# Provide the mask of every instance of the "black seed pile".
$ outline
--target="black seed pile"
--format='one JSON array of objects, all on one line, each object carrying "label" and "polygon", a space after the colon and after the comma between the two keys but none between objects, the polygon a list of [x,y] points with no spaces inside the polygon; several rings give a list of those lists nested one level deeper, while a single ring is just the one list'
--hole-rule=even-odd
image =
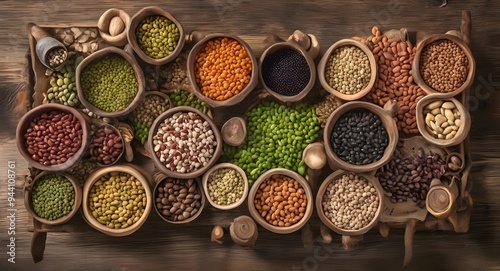
[{"label": "black seed pile", "polygon": [[339,118],[332,131],[330,138],[332,148],[339,158],[346,162],[355,165],[364,165],[376,162],[381,159],[388,144],[389,140],[387,132],[381,119],[374,113],[366,109],[357,108],[347,112]]},{"label": "black seed pile", "polygon": [[311,76],[311,72],[306,59],[301,53],[291,49],[281,49],[266,56],[262,64],[262,73],[263,79],[268,88],[277,93],[286,96],[294,96],[300,93],[306,87],[310,80]]}]

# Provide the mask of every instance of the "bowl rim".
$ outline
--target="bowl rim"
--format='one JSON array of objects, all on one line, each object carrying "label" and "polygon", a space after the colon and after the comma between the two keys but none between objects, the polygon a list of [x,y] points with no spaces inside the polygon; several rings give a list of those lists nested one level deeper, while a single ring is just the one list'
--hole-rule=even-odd
[{"label": "bowl rim", "polygon": [[[260,82],[265,90],[271,95],[277,99],[283,102],[296,102],[300,101],[305,98],[314,86],[316,82],[316,76],[317,72],[315,63],[313,59],[308,52],[295,41],[284,41],[273,44],[265,49],[259,59],[260,66],[259,71],[259,78]],[[308,83],[303,90],[302,90],[297,94],[292,96],[288,96],[280,94],[269,88],[265,82],[262,72],[263,63],[266,57],[270,54],[283,49],[291,49],[301,54],[305,59],[309,67],[310,71],[310,79]]]},{"label": "bowl rim", "polygon": [[[274,168],[265,172],[254,182],[249,191],[248,196],[248,208],[251,215],[255,221],[263,227],[268,230],[275,233],[282,234],[288,234],[296,231],[303,227],[308,221],[312,215],[313,211],[314,200],[312,190],[308,182],[300,175],[298,173],[288,169],[282,168]],[[260,215],[257,211],[254,205],[254,198],[259,187],[263,181],[274,174],[284,175],[294,179],[298,181],[304,190],[307,198],[308,202],[304,215],[301,220],[294,224],[288,227],[283,227],[275,226],[270,224],[263,218]]]},{"label": "bowl rim", "polygon": [[[28,163],[34,167],[45,171],[62,172],[70,168],[79,162],[86,153],[90,143],[90,125],[84,115],[76,109],[71,107],[56,103],[49,103],[40,105],[32,109],[22,116],[16,128],[16,143],[18,150]],[[43,165],[40,163],[33,160],[31,155],[29,154],[25,145],[24,134],[28,128],[29,124],[34,118],[39,116],[43,113],[48,112],[53,110],[62,111],[72,114],[78,119],[82,128],[82,142],[79,150],[64,163],[48,166]]]},{"label": "bowl rim", "polygon": [[[258,83],[259,72],[259,64],[250,46],[241,38],[233,34],[213,33],[205,36],[193,46],[188,55],[187,60],[187,70],[188,78],[192,92],[195,95],[202,101],[212,108],[233,106],[241,102],[254,90]],[[235,40],[243,46],[252,62],[252,69],[250,81],[241,92],[228,99],[221,101],[214,100],[206,96],[201,92],[197,82],[196,81],[196,75],[194,69],[194,63],[198,54],[205,46],[208,41],[218,38],[230,38]]]},{"label": "bowl rim", "polygon": [[[399,134],[396,122],[389,114],[389,113],[377,105],[368,102],[358,101],[352,101],[339,106],[328,118],[323,133],[323,139],[325,146],[325,150],[328,162],[334,165],[334,167],[348,171],[351,171],[355,173],[370,172],[382,166],[390,161],[394,154],[399,138]],[[387,132],[389,142],[382,157],[377,161],[369,164],[361,165],[354,165],[342,160],[333,150],[331,145],[330,136],[336,123],[341,116],[342,116],[349,111],[360,108],[368,110],[376,114],[381,120]]]},{"label": "bowl rim", "polygon": [[[471,127],[471,117],[469,112],[464,105],[455,98],[451,97],[443,97],[442,95],[430,94],[424,97],[417,102],[416,111],[416,115],[417,127],[421,135],[429,142],[436,145],[443,147],[448,147],[460,144],[462,142],[463,142],[468,135]],[[456,135],[450,140],[442,139],[435,138],[427,132],[425,120],[423,115],[423,111],[424,107],[430,103],[436,100],[440,100],[453,102],[459,111],[461,115],[462,124],[459,128]]]},{"label": "bowl rim", "polygon": [[[223,210],[230,210],[238,207],[243,204],[243,203],[247,198],[249,187],[248,180],[246,174],[242,168],[232,163],[219,163],[212,167],[203,175],[202,180],[203,190],[208,201],[212,206],[218,209]],[[208,182],[211,175],[214,171],[224,168],[228,168],[236,170],[243,177],[244,187],[243,193],[239,200],[231,204],[225,205],[220,205],[214,202],[211,198],[208,191]]]},{"label": "bowl rim", "polygon": [[[453,97],[461,93],[465,90],[469,88],[472,84],[474,80],[476,67],[476,63],[472,53],[468,45],[460,38],[454,35],[448,34],[434,34],[427,37],[418,43],[417,48],[412,65],[412,76],[415,82],[428,94],[433,94],[438,95],[442,98],[448,98]],[[426,84],[421,75],[420,70],[420,66],[421,56],[422,52],[428,44],[438,41],[439,40],[448,40],[453,42],[461,48],[468,60],[469,67],[467,73],[467,78],[463,84],[458,88],[453,91],[444,93],[434,90],[430,86]]]},{"label": "bowl rim", "polygon": [[[77,66],[76,73],[76,80],[77,94],[78,98],[83,105],[91,111],[100,116],[105,117],[117,117],[124,116],[132,112],[142,99],[145,91],[145,83],[144,74],[139,65],[131,54],[117,47],[107,47],[97,51],[86,58]],[[88,101],[87,100],[84,95],[81,83],[81,75],[85,68],[94,61],[98,60],[109,54],[116,54],[122,57],[132,66],[138,85],[138,89],[135,97],[129,105],[123,110],[115,112],[109,112],[101,110]]]},{"label": "bowl rim", "polygon": [[[378,64],[373,53],[366,44],[356,40],[350,39],[342,39],[331,45],[323,55],[318,65],[318,74],[319,80],[323,88],[332,94],[344,101],[352,101],[357,100],[363,97],[371,91],[378,77]],[[326,66],[331,55],[333,51],[344,46],[355,46],[362,50],[365,53],[369,60],[371,73],[370,80],[365,88],[354,94],[348,95],[349,94],[344,94],[331,87],[326,80],[325,75],[326,70]]]},{"label": "bowl rim", "polygon": [[[149,183],[145,176],[138,170],[127,163],[121,163],[110,166],[98,168],[89,175],[86,180],[83,189],[82,212],[86,222],[95,229],[107,235],[118,237],[130,235],[139,229],[147,219],[150,213],[153,202],[152,194]],[[100,177],[111,172],[116,172],[116,171],[129,174],[133,176],[139,181],[140,181],[145,191],[147,202],[143,213],[139,220],[127,228],[121,229],[111,229],[100,223],[94,218],[88,206],[89,202],[88,195],[89,197],[90,190]]]},{"label": "bowl rim", "polygon": [[[383,189],[377,179],[373,176],[367,173],[356,173],[340,169],[335,171],[325,178],[318,190],[315,203],[317,212],[320,219],[324,224],[332,230],[339,234],[347,236],[352,236],[361,235],[367,232],[375,226],[378,222],[380,218],[382,211],[384,199],[384,193]],[[340,228],[336,226],[324,215],[322,202],[323,200],[323,196],[325,192],[327,187],[332,181],[336,181],[338,177],[351,173],[363,177],[366,181],[370,183],[374,186],[379,198],[379,204],[375,215],[372,221],[364,227],[358,230],[349,230]]]},{"label": "bowl rim", "polygon": [[[43,171],[34,178],[30,185],[29,189],[26,189],[24,195],[24,205],[27,210],[33,217],[35,219],[41,223],[49,225],[59,225],[67,222],[77,213],[81,206],[82,202],[82,197],[83,193],[80,184],[77,180],[76,177],[67,172],[57,172]],[[41,217],[36,214],[33,208],[32,201],[32,189],[35,183],[47,175],[52,175],[50,174],[58,175],[63,177],[71,183],[73,188],[75,192],[74,204],[72,209],[69,213],[64,216],[54,220],[49,220]]]},{"label": "bowl rim", "polygon": [[[151,158],[156,168],[167,176],[180,179],[185,179],[194,178],[198,177],[202,175],[217,162],[222,152],[222,147],[223,143],[222,136],[218,128],[212,119],[206,114],[195,108],[188,106],[178,106],[170,109],[161,114],[159,117],[157,117],[150,128],[148,138],[146,142],[146,148],[148,148],[151,155]],[[207,165],[196,170],[188,173],[184,173],[176,172],[167,169],[165,165],[159,161],[159,158],[155,155],[153,142],[153,138],[157,131],[159,126],[164,120],[166,118],[178,112],[191,112],[195,113],[199,115],[208,122],[214,134],[217,144],[214,150],[213,156],[212,156]]]}]

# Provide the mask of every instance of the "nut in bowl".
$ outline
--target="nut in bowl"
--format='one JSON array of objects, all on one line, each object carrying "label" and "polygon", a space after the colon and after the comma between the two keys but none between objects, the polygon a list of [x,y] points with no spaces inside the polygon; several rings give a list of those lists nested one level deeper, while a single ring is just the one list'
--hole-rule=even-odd
[{"label": "nut in bowl", "polygon": [[249,187],[245,172],[239,167],[230,163],[222,163],[214,166],[205,173],[202,180],[203,188],[207,198],[210,204],[217,209],[226,210],[234,209],[242,204],[246,198],[248,193]]},{"label": "nut in bowl", "polygon": [[368,94],[376,82],[378,71],[378,66],[372,51],[364,44],[358,41],[350,39],[344,39],[337,42],[330,47],[323,56],[318,66],[318,74],[321,85],[329,92],[341,99],[348,101],[357,100]]},{"label": "nut in bowl", "polygon": [[276,168],[267,171],[259,177],[250,189],[248,197],[248,207],[251,215],[259,224],[268,230],[275,233],[286,234],[294,232],[298,230],[307,223],[312,213],[313,207],[313,198],[311,188],[305,179],[296,172],[282,168]]}]

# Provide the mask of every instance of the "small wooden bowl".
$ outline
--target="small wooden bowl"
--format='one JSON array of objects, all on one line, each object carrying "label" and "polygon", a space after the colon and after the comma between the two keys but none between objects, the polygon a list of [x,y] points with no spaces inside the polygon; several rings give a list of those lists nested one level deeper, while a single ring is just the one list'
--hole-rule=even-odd
[{"label": "small wooden bowl", "polygon": [[[416,114],[417,126],[420,133],[427,141],[436,145],[443,147],[447,147],[457,145],[464,141],[468,135],[470,130],[471,124],[471,119],[469,111],[465,107],[464,105],[454,98],[446,98],[439,94],[430,94],[418,101],[416,108]],[[449,101],[453,102],[460,113],[462,124],[459,128],[456,135],[452,138],[448,140],[435,138],[434,136],[427,131],[426,126],[425,117],[423,114],[424,108],[429,104],[438,100]]]},{"label": "small wooden bowl", "polygon": [[[149,134],[146,147],[150,153],[154,164],[157,169],[166,175],[170,177],[181,179],[185,179],[194,178],[198,177],[204,174],[210,167],[214,165],[219,158],[222,152],[223,140],[220,132],[215,124],[211,118],[207,115],[196,109],[192,107],[186,106],[179,106],[170,109],[165,112],[158,117],[154,122],[149,132]],[[188,173],[175,172],[167,168],[160,160],[156,155],[154,149],[153,137],[155,136],[161,123],[166,119],[179,112],[192,112],[197,114],[201,117],[208,122],[214,134],[217,145],[212,156],[207,165],[196,170]]]},{"label": "small wooden bowl", "polygon": [[[145,176],[138,170],[131,165],[125,163],[123,164],[117,164],[112,166],[99,168],[90,174],[85,182],[83,189],[83,196],[82,211],[85,219],[90,226],[99,231],[110,236],[117,237],[126,236],[131,234],[138,230],[144,223],[147,219],[151,210],[153,203],[153,199],[149,183]],[[111,229],[100,223],[93,217],[92,212],[89,207],[89,196],[91,189],[100,177],[111,172],[122,172],[127,173],[135,177],[140,182],[144,189],[147,199],[147,203],[145,207],[144,212],[138,221],[126,228],[122,229]]]},{"label": "small wooden bowl", "polygon": [[[127,52],[116,47],[107,47],[92,54],[83,60],[78,66],[76,70],[76,82],[78,98],[85,107],[96,114],[103,117],[108,117],[108,118],[125,116],[134,110],[141,100],[145,89],[145,81],[143,72],[141,68],[134,58]],[[120,111],[112,112],[103,111],[92,104],[85,98],[84,91],[82,88],[81,79],[82,73],[86,67],[94,61],[98,60],[109,54],[116,54],[124,58],[133,68],[138,85],[138,90],[135,97],[128,107]]]},{"label": "small wooden bowl", "polygon": [[[203,175],[202,182],[204,192],[209,203],[214,207],[221,210],[230,210],[238,207],[244,202],[247,197],[249,188],[248,180],[244,171],[238,166],[234,164],[228,163],[221,163],[216,165],[211,168]],[[227,205],[220,205],[214,202],[211,198],[209,194],[208,187],[208,182],[212,174],[216,171],[220,169],[224,169],[224,168],[236,170],[243,178],[244,186],[243,194],[239,200],[231,204]]]},{"label": "small wooden bowl", "polygon": [[[474,80],[475,73],[476,67],[475,60],[471,51],[467,44],[463,40],[458,37],[454,35],[446,34],[436,34],[428,37],[423,40],[417,45],[417,49],[412,66],[412,75],[415,82],[428,94],[433,94],[438,95],[442,98],[446,98],[455,96],[459,94],[470,87]],[[421,75],[420,68],[421,58],[422,52],[426,46],[438,40],[448,40],[453,42],[459,46],[467,57],[469,66],[466,81],[458,88],[453,91],[445,93],[440,92],[433,89],[428,85],[426,84]]]},{"label": "small wooden bowl", "polygon": [[[247,43],[237,36],[228,34],[215,33],[206,36],[194,45],[188,56],[187,63],[187,69],[190,85],[193,89],[193,93],[210,107],[214,108],[232,106],[237,104],[244,100],[257,85],[258,83],[258,69],[259,71],[257,60],[254,56],[251,48]],[[217,38],[230,38],[235,40],[245,48],[252,62],[252,68],[251,77],[249,83],[237,94],[228,99],[221,101],[214,100],[206,96],[202,93],[198,84],[196,81],[195,64],[198,55],[205,47],[208,42]]]},{"label": "small wooden bowl", "polygon": [[[30,187],[25,191],[24,196],[24,203],[27,210],[30,215],[35,219],[43,224],[50,225],[59,225],[64,223],[68,221],[76,214],[80,207],[82,202],[82,189],[79,182],[75,177],[68,173],[64,172],[53,173],[53,172],[44,171],[35,177]],[[32,189],[36,182],[40,180],[45,176],[50,174],[54,174],[59,175],[67,179],[71,183],[73,188],[75,192],[74,203],[71,212],[64,216],[54,220],[50,220],[40,217],[35,213],[32,202]]]},{"label": "small wooden bowl", "polygon": [[[85,117],[79,111],[74,108],[56,103],[51,103],[38,106],[27,112],[20,120],[16,130],[16,144],[19,151],[29,164],[36,168],[46,171],[51,171],[56,172],[64,171],[72,167],[79,162],[80,159],[85,155],[90,142],[90,134],[89,136],[90,126]],[[28,151],[25,143],[24,134],[30,126],[31,121],[36,117],[40,116],[41,114],[49,112],[55,110],[73,114],[79,121],[83,130],[81,147],[75,154],[64,163],[48,166],[43,165],[33,159],[31,154]]]},{"label": "small wooden bowl", "polygon": [[323,205],[323,197],[329,184],[334,181],[340,178],[344,175],[349,173],[343,170],[337,170],[328,176],[322,183],[317,193],[316,200],[316,209],[319,217],[324,224],[337,233],[343,235],[348,236],[352,236],[361,235],[367,232],[377,224],[382,210],[383,200],[384,195],[383,190],[376,178],[368,174],[364,173],[356,173],[356,175],[361,176],[374,186],[379,198],[379,204],[374,217],[372,221],[368,224],[362,228],[357,230],[353,230],[343,229],[338,227],[324,214]]},{"label": "small wooden bowl", "polygon": [[[114,131],[114,132],[121,140],[122,144],[123,144],[121,153],[119,155],[112,163],[106,164],[100,162],[96,160],[95,161],[98,165],[103,166],[111,166],[119,162],[123,156],[123,155],[125,152],[125,142],[119,130],[119,129],[112,125],[108,124],[104,124],[98,127],[97,127],[95,131],[97,131],[106,127]],[[93,142],[89,143],[92,144],[92,143]],[[92,138],[93,140],[93,135]]]},{"label": "small wooden bowl", "polygon": [[[127,31],[127,38],[129,43],[138,57],[147,63],[154,65],[163,65],[172,61],[179,55],[182,50],[184,46],[185,41],[184,30],[180,22],[175,19],[175,17],[168,12],[161,8],[156,6],[148,6],[150,7],[145,7],[137,12],[131,19]],[[177,27],[179,31],[179,39],[177,44],[173,52],[169,55],[163,58],[157,59],[149,57],[140,47],[137,41],[136,29],[141,22],[146,18],[151,16],[162,16],[168,19],[174,23]]]},{"label": "small wooden bowl", "polygon": [[[328,162],[333,169],[341,169],[357,173],[368,172],[372,171],[384,165],[392,159],[399,137],[396,123],[390,114],[379,106],[371,103],[358,101],[353,101],[344,104],[335,110],[328,119],[325,127],[323,136],[326,154]],[[389,140],[388,146],[386,148],[382,157],[376,162],[364,165],[354,165],[342,160],[333,150],[330,138],[334,127],[339,118],[349,111],[360,108],[368,110],[376,114],[381,120],[387,132]]]},{"label": "small wooden bowl", "polygon": [[[318,75],[321,85],[329,92],[339,98],[346,101],[352,101],[357,100],[363,97],[370,92],[374,85],[376,81],[378,74],[378,65],[372,52],[366,45],[361,42],[355,40],[349,39],[342,39],[331,46],[325,53],[321,59],[318,66]],[[353,46],[357,47],[363,51],[367,56],[369,60],[370,64],[371,75],[369,83],[360,91],[356,93],[351,95],[345,94],[331,87],[329,83],[326,80],[325,73],[327,69],[326,66],[333,52],[337,49],[344,46]]]},{"label": "small wooden bowl", "polygon": [[[261,56],[259,61],[261,64],[259,71],[259,76],[261,84],[262,84],[267,92],[280,101],[285,102],[297,102],[302,100],[310,91],[314,86],[316,79],[316,67],[313,59],[305,49],[295,42],[290,41],[288,42],[279,42],[272,45],[265,50]],[[262,72],[262,64],[267,56],[283,49],[290,49],[295,51],[301,54],[305,58],[310,70],[310,79],[308,83],[303,90],[302,90],[297,94],[293,96],[288,96],[280,94],[271,89],[265,82]]]},{"label": "small wooden bowl", "polygon": [[[308,183],[302,176],[295,172],[287,169],[281,168],[277,168],[266,171],[254,182],[248,194],[248,208],[251,215],[261,226],[270,231],[275,233],[282,234],[286,234],[294,232],[298,230],[304,226],[308,221],[312,215],[314,202],[312,191]],[[258,212],[254,204],[254,199],[261,184],[263,182],[274,174],[284,175],[298,181],[305,192],[308,201],[304,216],[296,223],[288,227],[283,227],[275,226],[266,221]]]},{"label": "small wooden bowl", "polygon": [[[106,43],[116,46],[121,47],[126,45],[128,41],[127,40],[128,27],[130,23],[130,17],[124,10],[112,8],[102,14],[98,22],[98,26],[99,34]],[[119,17],[124,24],[124,28],[121,33],[113,36],[109,33],[109,29],[111,21],[115,17]]]}]

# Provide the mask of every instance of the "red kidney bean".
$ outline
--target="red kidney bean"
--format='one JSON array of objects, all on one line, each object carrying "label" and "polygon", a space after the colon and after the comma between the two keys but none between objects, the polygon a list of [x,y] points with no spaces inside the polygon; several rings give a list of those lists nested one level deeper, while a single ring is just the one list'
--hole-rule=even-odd
[{"label": "red kidney bean", "polygon": [[123,151],[123,144],[118,132],[106,125],[107,126],[100,127],[94,134],[90,146],[90,151],[91,159],[105,165],[109,165],[117,160]]}]

